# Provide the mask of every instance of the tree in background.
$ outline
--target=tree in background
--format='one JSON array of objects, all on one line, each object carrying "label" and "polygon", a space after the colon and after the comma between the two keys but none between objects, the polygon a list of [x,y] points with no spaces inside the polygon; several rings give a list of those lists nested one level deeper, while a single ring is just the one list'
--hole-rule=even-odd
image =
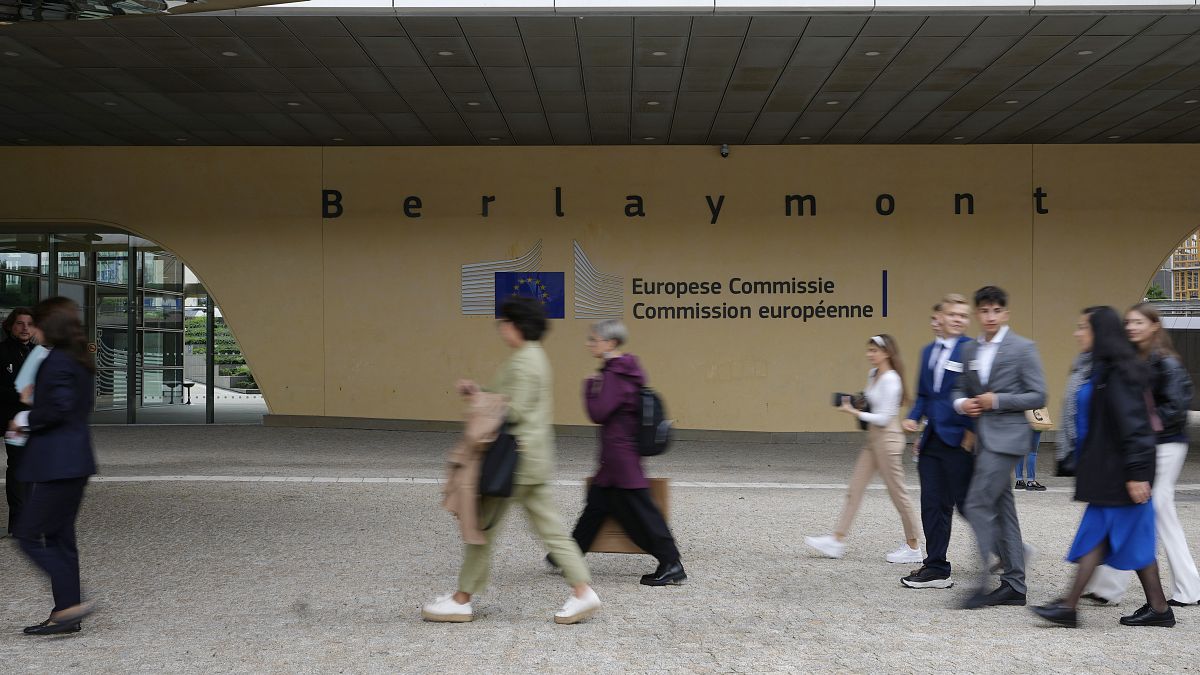
[{"label": "tree in background", "polygon": [[1168,300],[1167,296],[1164,290],[1158,284],[1153,284],[1146,290],[1145,299],[1150,301],[1163,300]]}]

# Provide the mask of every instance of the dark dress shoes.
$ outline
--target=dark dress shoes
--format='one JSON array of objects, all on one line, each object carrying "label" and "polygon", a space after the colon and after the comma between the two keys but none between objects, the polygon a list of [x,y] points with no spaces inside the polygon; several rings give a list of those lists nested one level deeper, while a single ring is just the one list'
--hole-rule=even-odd
[{"label": "dark dress shoes", "polygon": [[641,585],[656,586],[677,585],[688,579],[682,564],[678,561],[668,564],[660,564],[654,573],[642,576],[640,581]]},{"label": "dark dress shoes", "polygon": [[1064,605],[1061,600],[1039,606],[1031,607],[1031,611],[1040,617],[1057,625],[1073,628],[1078,627],[1077,611],[1065,605]]},{"label": "dark dress shoes", "polygon": [[1169,605],[1165,612],[1156,612],[1148,603],[1132,614],[1121,618],[1120,623],[1127,626],[1173,627],[1176,625],[1176,619],[1172,610]]},{"label": "dark dress shoes", "polygon": [[961,606],[965,609],[975,609],[988,606],[1026,606],[1026,594],[1017,592],[1006,582],[1002,582],[999,588],[989,593],[978,592],[967,599]]},{"label": "dark dress shoes", "polygon": [[1168,601],[1168,605],[1172,607],[1188,607],[1193,606],[1200,605],[1200,603],[1185,603],[1172,599]]},{"label": "dark dress shoes", "polygon": [[52,622],[49,618],[41,623],[24,628],[22,633],[30,635],[52,635],[57,634],[79,632],[82,628],[79,618],[73,621],[57,622]]}]

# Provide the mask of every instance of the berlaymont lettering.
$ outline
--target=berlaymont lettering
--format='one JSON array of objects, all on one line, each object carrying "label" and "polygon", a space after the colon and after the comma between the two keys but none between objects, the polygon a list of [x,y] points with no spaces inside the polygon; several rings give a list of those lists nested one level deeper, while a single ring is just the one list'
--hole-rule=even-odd
[{"label": "berlaymont lettering", "polygon": [[[784,217],[803,216],[815,217],[818,213],[818,198],[816,194],[802,193],[793,193],[782,196],[781,212]],[[339,218],[346,213],[347,205],[341,189],[326,188],[321,190],[321,217],[328,219]],[[950,192],[946,208],[956,215],[976,215],[976,198],[973,192]],[[417,219],[424,217],[425,200],[419,195],[406,195],[399,198],[396,210],[406,218]],[[625,218],[642,218],[647,216],[647,198],[640,194],[629,194],[624,197],[623,212]],[[893,216],[898,208],[896,195],[884,192],[874,196],[874,211],[880,216]],[[706,194],[703,199],[711,216],[710,224],[717,224],[724,208],[726,194]],[[503,205],[496,194],[485,194],[480,196],[479,217],[488,218]],[[1049,214],[1046,201],[1049,194],[1039,185],[1032,194],[1032,207],[1037,214]],[[563,187],[553,187],[553,212],[556,217],[565,217]]]}]

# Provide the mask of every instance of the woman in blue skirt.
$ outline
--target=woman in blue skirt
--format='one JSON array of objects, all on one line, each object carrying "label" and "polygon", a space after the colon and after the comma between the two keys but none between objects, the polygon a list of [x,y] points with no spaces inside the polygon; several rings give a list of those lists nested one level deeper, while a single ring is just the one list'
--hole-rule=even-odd
[{"label": "woman in blue skirt", "polygon": [[1075,422],[1078,453],[1075,499],[1088,504],[1067,558],[1078,565],[1074,584],[1065,598],[1032,609],[1036,614],[1058,625],[1077,627],[1077,604],[1096,568],[1103,563],[1116,569],[1136,570],[1148,602],[1133,614],[1120,618],[1121,625],[1174,627],[1176,619],[1163,591],[1156,559],[1155,518],[1150,492],[1156,465],[1156,437],[1147,402],[1148,370],[1127,338],[1119,315],[1111,306],[1086,309],[1078,324],[1075,336],[1086,349],[1090,342],[1093,364],[1091,377],[1077,389]]}]

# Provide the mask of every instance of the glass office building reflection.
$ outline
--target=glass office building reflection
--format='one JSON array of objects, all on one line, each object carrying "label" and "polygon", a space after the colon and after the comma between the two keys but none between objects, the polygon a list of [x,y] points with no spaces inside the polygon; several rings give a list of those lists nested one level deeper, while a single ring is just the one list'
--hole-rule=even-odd
[{"label": "glass office building reflection", "polygon": [[[85,326],[97,354],[96,411],[109,411],[177,405],[183,402],[184,298],[184,265],[172,254],[155,243],[121,231],[98,229],[86,232],[41,232],[0,234],[0,316],[6,316],[14,307],[34,305],[40,300],[58,294],[75,300],[82,307]],[[129,362],[131,347],[136,358],[131,369]],[[131,392],[129,382],[132,374],[136,389]]]}]

